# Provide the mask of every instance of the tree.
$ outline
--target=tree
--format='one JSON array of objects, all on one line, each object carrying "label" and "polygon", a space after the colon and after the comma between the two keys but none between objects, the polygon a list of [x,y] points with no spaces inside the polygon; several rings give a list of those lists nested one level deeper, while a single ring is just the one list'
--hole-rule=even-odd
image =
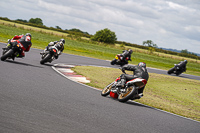
[{"label": "tree", "polygon": [[115,34],[116,33],[111,31],[107,28],[104,29],[96,32],[96,33],[92,38],[91,36],[91,40],[96,41],[107,43],[114,44],[117,39]]},{"label": "tree", "polygon": [[74,28],[69,30],[70,31],[72,31],[81,33],[89,35],[89,33],[88,32],[84,32],[79,29]]},{"label": "tree", "polygon": [[61,29],[59,26],[55,26],[57,30],[58,29]]},{"label": "tree", "polygon": [[181,50],[181,54],[182,53],[188,54],[189,53],[187,49],[183,50]]},{"label": "tree", "polygon": [[29,21],[21,19],[16,19],[16,21],[19,21],[27,23]]},{"label": "tree", "polygon": [[35,18],[31,18],[29,21],[29,23],[31,23],[39,25],[43,25],[42,19],[38,18],[33,19]]},{"label": "tree", "polygon": [[146,43],[148,47],[157,47],[157,45],[152,42],[154,41],[150,40],[146,40],[148,41],[143,41],[143,45],[146,45]]}]

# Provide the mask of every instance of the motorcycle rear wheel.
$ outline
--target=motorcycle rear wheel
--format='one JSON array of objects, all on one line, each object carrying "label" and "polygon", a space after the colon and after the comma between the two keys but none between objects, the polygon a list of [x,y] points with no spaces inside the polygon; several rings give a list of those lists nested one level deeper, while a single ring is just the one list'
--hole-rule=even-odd
[{"label": "motorcycle rear wheel", "polygon": [[52,57],[50,54],[46,55],[40,62],[40,64],[43,64],[49,61]]},{"label": "motorcycle rear wheel", "polygon": [[1,60],[4,61],[9,57],[11,57],[14,52],[11,48],[10,50],[8,50],[3,56],[2,54]]},{"label": "motorcycle rear wheel", "polygon": [[109,95],[110,92],[113,84],[115,83],[115,81],[111,83],[104,88],[101,93],[102,96],[106,96]]},{"label": "motorcycle rear wheel", "polygon": [[136,92],[136,88],[133,84],[133,86],[130,86],[127,88],[125,93],[121,93],[118,97],[118,100],[121,102],[125,102],[132,98],[135,94]]}]

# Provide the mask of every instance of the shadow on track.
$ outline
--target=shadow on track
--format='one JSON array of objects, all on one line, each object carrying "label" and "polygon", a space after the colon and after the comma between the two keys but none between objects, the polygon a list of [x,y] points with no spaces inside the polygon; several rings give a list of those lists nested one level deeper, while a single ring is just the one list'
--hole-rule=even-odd
[{"label": "shadow on track", "polygon": [[30,64],[20,62],[8,60],[5,61],[5,62],[17,64],[27,66],[37,67],[39,68],[43,68],[45,67],[39,66],[38,66]]},{"label": "shadow on track", "polygon": [[[142,107],[153,109],[155,108],[145,105],[132,101],[128,101],[123,103],[124,104],[132,105]],[[103,97],[105,98],[109,98],[107,99],[113,100],[117,102],[119,102],[117,99],[114,99],[108,96],[109,97]],[[121,103],[122,102],[120,102],[120,103]]]},{"label": "shadow on track", "polygon": [[145,105],[132,101],[128,101],[126,102],[125,103],[125,104],[137,106],[142,107],[151,108],[149,109],[153,109],[155,108]]},{"label": "shadow on track", "polygon": [[40,65],[46,66],[50,66],[50,67],[55,65],[51,64],[42,64]]}]

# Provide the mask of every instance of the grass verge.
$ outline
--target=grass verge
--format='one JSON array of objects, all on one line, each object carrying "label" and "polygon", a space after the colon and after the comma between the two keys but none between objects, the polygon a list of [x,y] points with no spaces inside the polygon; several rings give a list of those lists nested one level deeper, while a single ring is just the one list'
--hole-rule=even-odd
[{"label": "grass verge", "polygon": [[[150,73],[150,77],[148,82],[144,91],[144,97],[138,100],[134,100],[136,101],[143,104],[173,113],[199,121],[200,121],[200,81],[197,80],[187,79],[165,75]],[[92,82],[87,84],[87,85],[102,89],[107,85],[112,82],[118,77],[120,76],[121,72],[121,71],[114,68],[106,68],[90,66],[76,66],[76,67],[72,69],[77,73],[83,75],[89,79]],[[131,74],[131,72],[128,73]]]}]

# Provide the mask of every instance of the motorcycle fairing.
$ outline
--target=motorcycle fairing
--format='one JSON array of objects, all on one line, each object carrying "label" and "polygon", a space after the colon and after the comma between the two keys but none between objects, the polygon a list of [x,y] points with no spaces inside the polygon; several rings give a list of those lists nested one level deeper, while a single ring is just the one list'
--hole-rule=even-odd
[{"label": "motorcycle fairing", "polygon": [[145,86],[147,82],[145,79],[140,78],[137,78],[133,79],[129,81],[128,80],[126,84],[128,85],[126,86],[129,86],[133,84],[138,87],[141,88]]}]

